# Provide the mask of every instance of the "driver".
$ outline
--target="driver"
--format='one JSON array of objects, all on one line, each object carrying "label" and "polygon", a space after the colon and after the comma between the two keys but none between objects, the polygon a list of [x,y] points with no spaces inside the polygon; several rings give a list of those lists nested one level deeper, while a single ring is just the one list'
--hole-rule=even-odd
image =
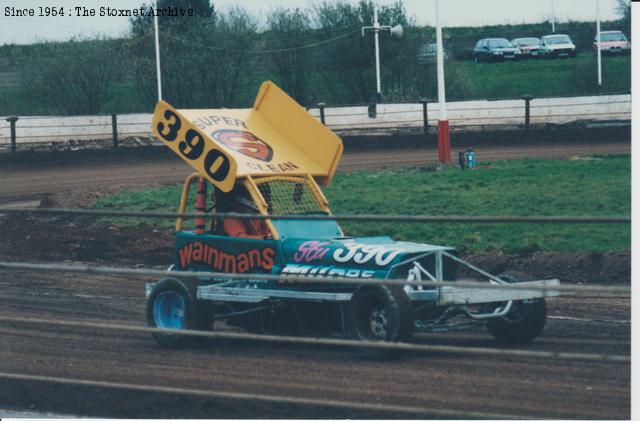
[{"label": "driver", "polygon": [[[228,236],[241,238],[264,239],[268,238],[270,234],[269,230],[263,220],[254,219],[225,218],[223,222],[223,227],[224,231]],[[258,208],[252,200],[241,194],[237,196],[234,200],[230,211],[240,213],[258,213]]]}]

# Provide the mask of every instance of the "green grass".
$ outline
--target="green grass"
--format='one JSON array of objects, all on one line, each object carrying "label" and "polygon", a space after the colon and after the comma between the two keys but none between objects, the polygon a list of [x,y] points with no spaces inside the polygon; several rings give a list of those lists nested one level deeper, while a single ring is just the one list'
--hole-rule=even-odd
[{"label": "green grass", "polygon": [[[373,214],[511,216],[630,216],[631,177],[629,156],[568,160],[543,160],[533,159],[497,162],[472,171],[462,171],[452,168],[442,170],[416,169],[401,171],[364,171],[338,175],[325,191],[335,214]],[[500,250],[525,254],[540,250],[551,251],[618,251],[630,249],[630,225],[542,224],[482,224],[438,223],[429,224],[389,223],[352,223],[341,224],[347,234],[356,236],[389,235],[398,240],[407,240],[456,246],[464,252]],[[139,192],[126,192],[99,200],[94,206],[99,209],[176,211],[180,194],[180,186],[170,186]],[[156,225],[171,228],[173,221],[152,221]],[[118,224],[140,223],[145,221],[130,219],[118,220]]]},{"label": "green grass", "polygon": [[[599,92],[597,85],[597,74],[596,59],[592,53],[579,53],[576,58],[550,59],[528,59],[515,62],[475,63],[471,61],[454,61],[450,63],[458,78],[465,80],[467,85],[467,95],[460,99],[477,98],[519,98],[524,94],[530,94],[541,97],[595,94]],[[600,92],[604,93],[609,92],[618,93],[630,91],[631,71],[630,55],[621,57],[603,57],[603,84]]]}]

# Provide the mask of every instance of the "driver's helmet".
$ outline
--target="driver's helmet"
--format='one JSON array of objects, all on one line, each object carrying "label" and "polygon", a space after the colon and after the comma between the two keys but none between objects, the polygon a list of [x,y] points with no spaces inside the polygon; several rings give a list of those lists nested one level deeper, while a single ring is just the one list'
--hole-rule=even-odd
[{"label": "driver's helmet", "polygon": [[255,212],[259,212],[259,210],[257,206],[254,201],[250,199],[243,195],[240,195],[235,198],[235,203],[251,209],[255,211]]}]

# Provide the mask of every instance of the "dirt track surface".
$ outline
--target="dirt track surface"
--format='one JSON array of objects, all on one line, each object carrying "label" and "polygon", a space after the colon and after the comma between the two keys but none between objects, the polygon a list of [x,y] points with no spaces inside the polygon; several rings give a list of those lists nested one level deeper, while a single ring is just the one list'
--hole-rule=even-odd
[{"label": "dirt track surface", "polygon": [[[508,417],[595,418],[616,419],[630,417],[629,368],[626,364],[587,363],[516,357],[499,357],[441,353],[406,354],[397,360],[384,362],[364,360],[351,350],[314,347],[237,342],[219,340],[207,347],[182,350],[161,350],[147,334],[90,329],[48,326],[46,320],[74,320],[141,326],[144,316],[143,281],[128,278],[70,274],[4,273],[0,274],[0,317],[44,318],[42,323],[1,323],[0,371],[5,372],[99,381],[284,397],[330,400],[346,403],[391,405],[421,408],[422,415],[395,411],[361,411],[324,408],[320,405],[259,404],[256,399],[234,400],[136,392],[122,393],[105,388],[91,389],[25,381],[0,381],[0,406],[18,405],[26,409],[114,417],[304,417],[378,417],[429,418],[442,416],[440,411],[459,411],[461,419],[470,413],[485,413],[489,419],[503,413]],[[517,348],[540,351],[602,353],[629,356],[629,299],[609,297],[605,303],[595,297],[566,297],[550,301],[550,319],[541,337],[533,344]],[[478,332],[418,335],[417,343],[498,348],[486,331]]]},{"label": "dirt track surface", "polygon": [[[2,183],[0,190],[0,203],[19,200],[28,200],[32,198],[49,194],[76,190],[100,188],[107,186],[123,186],[154,183],[180,183],[192,170],[174,155],[154,153],[148,154],[143,150],[133,148],[114,156],[102,151],[80,155],[79,159],[40,159],[36,161],[21,160],[15,163],[6,158],[0,167],[0,179]],[[562,158],[600,154],[630,154],[630,142],[615,143],[609,142],[581,144],[574,143],[507,146],[488,145],[476,150],[479,162],[509,159],[519,159],[525,157]],[[363,169],[393,168],[431,165],[437,161],[437,150],[433,148],[399,148],[367,151],[347,151],[342,158],[338,171],[349,171]]]},{"label": "dirt track surface", "polygon": [[[0,408],[12,408],[38,412],[106,417],[223,418],[487,418],[515,418],[630,419],[630,365],[620,364],[445,353],[406,354],[397,360],[384,362],[361,359],[355,351],[345,349],[218,340],[203,348],[168,350],[159,348],[147,334],[88,328],[52,326],[46,321],[77,321],[144,326],[144,282],[151,280],[116,276],[23,272],[0,271],[0,317],[43,319],[37,323],[9,322],[0,320]],[[0,201],[26,200],[50,194],[118,185],[178,182],[190,171],[174,157],[109,160],[97,158],[71,164],[57,162],[11,163],[0,166]],[[622,355],[630,355],[630,301],[627,296],[566,296],[549,301],[549,320],[541,336],[532,344],[515,348],[524,350]],[[488,146],[478,153],[482,161],[529,156],[565,157],[607,153],[629,153],[629,143],[613,144],[563,145],[509,148]],[[435,161],[435,149],[399,149],[346,154],[340,170],[422,165]],[[114,388],[64,385],[43,380],[10,380],[1,377],[5,373],[239,394],[223,397]],[[416,343],[501,349],[485,330],[416,336]],[[103,244],[98,241],[73,242],[63,245],[49,244],[61,251],[50,260],[39,254],[38,260],[60,261],[66,246],[70,251],[68,261],[93,261]],[[159,265],[169,259],[166,245],[146,244],[147,251],[160,257],[145,263]],[[106,264],[135,264],[137,257],[124,254]],[[393,406],[386,409],[354,409],[354,405]],[[33,238],[26,223],[22,247]],[[298,398],[317,401],[304,404],[290,402]],[[28,247],[21,250],[24,260],[30,260]],[[124,248],[132,244],[118,232]],[[216,329],[231,329],[218,321]]]}]

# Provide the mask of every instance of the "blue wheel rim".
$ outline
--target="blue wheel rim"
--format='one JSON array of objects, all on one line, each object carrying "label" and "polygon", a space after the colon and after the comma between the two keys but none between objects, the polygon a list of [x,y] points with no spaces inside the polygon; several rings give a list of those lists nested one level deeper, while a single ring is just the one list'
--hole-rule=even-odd
[{"label": "blue wheel rim", "polygon": [[185,301],[183,296],[173,291],[167,291],[159,293],[154,302],[153,310],[156,327],[170,329],[183,329],[184,327]]}]

